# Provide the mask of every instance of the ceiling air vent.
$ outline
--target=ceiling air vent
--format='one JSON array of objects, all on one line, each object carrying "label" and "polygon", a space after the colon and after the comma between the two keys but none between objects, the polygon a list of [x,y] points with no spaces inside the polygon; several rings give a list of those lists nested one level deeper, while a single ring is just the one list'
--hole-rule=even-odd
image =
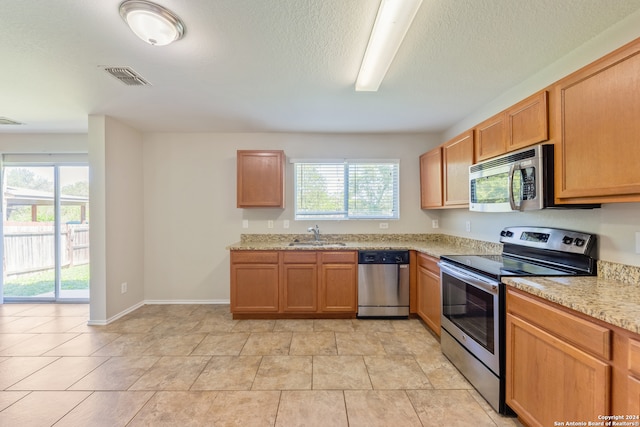
[{"label": "ceiling air vent", "polygon": [[5,117],[0,117],[0,125],[22,125],[23,123],[15,121]]},{"label": "ceiling air vent", "polygon": [[128,67],[108,67],[104,69],[110,74],[125,84],[131,86],[139,86],[150,85],[150,83],[143,78],[133,70]]}]

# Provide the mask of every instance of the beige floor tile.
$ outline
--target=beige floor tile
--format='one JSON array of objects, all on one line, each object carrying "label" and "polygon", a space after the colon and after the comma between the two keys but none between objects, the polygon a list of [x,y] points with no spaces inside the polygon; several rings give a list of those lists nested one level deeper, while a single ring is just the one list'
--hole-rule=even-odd
[{"label": "beige floor tile", "polygon": [[401,332],[389,333],[383,332],[375,334],[382,344],[387,354],[410,355],[416,355],[429,354],[435,352],[440,352],[440,345],[428,332],[422,331],[421,333]]},{"label": "beige floor tile", "polygon": [[133,384],[157,362],[159,358],[152,356],[145,356],[141,357],[134,356],[130,357],[113,357],[78,381],[69,388],[71,390],[94,390],[111,391],[126,390]]},{"label": "beige floor tile", "polygon": [[24,397],[30,392],[27,391],[0,391],[0,412],[6,408],[19,400]]},{"label": "beige floor tile", "polygon": [[252,390],[302,390],[311,389],[312,383],[312,356],[263,356],[261,363],[252,386]]},{"label": "beige floor tile", "polygon": [[471,385],[464,377],[439,350],[436,352],[432,351],[418,356],[416,356],[416,360],[435,389],[473,389]]},{"label": "beige floor tile", "polygon": [[337,355],[337,348],[334,332],[294,332],[292,336],[291,344],[289,352],[290,355]]},{"label": "beige floor tile", "polygon": [[54,425],[57,427],[76,427],[80,426],[103,427],[126,426],[154,394],[154,392],[95,392],[74,408],[57,423]]},{"label": "beige floor tile", "polygon": [[159,360],[141,377],[128,389],[131,390],[188,390],[202,372],[211,357],[205,356],[195,356],[183,357],[165,356]]},{"label": "beige floor tile", "polygon": [[381,342],[374,333],[370,333],[352,332],[348,333],[342,332],[335,332],[338,355],[382,355],[386,354],[385,350]]},{"label": "beige floor tile", "polygon": [[11,390],[65,390],[89,373],[108,360],[108,358],[102,357],[62,357],[57,360],[22,380],[9,388]]},{"label": "beige floor tile", "polygon": [[33,308],[37,308],[38,310],[42,309],[42,304],[8,304],[0,304],[0,316],[12,316],[21,315],[21,313],[27,312]]},{"label": "beige floor tile", "polygon": [[513,416],[508,416],[502,415],[496,412],[493,408],[476,390],[468,390],[469,393],[479,405],[488,415],[496,425],[498,427],[523,427],[521,423]]},{"label": "beige floor tile", "polygon": [[155,326],[149,333],[162,336],[188,334],[192,333],[193,329],[199,325],[200,321],[196,319],[188,318],[180,319],[180,321],[165,321]]},{"label": "beige floor tile", "polygon": [[87,333],[83,333],[72,339],[52,349],[44,354],[46,356],[88,356],[95,352],[116,339],[121,335],[114,333],[95,333],[91,334]]},{"label": "beige floor tile", "polygon": [[425,332],[427,329],[426,325],[420,319],[413,318],[404,320],[392,322],[392,326],[395,332],[399,332],[420,333]]},{"label": "beige floor tile", "polygon": [[185,335],[173,335],[161,337],[154,341],[151,346],[146,349],[144,353],[146,355],[169,356],[188,356],[202,341],[205,338],[206,334],[187,334]]},{"label": "beige floor tile", "polygon": [[272,332],[275,326],[275,320],[239,320],[233,328],[232,331],[235,332]]},{"label": "beige floor tile", "polygon": [[108,344],[102,347],[92,354],[94,356],[141,356],[158,339],[155,336],[146,334],[123,334]]},{"label": "beige floor tile", "polygon": [[371,389],[372,385],[362,356],[313,356],[313,390],[334,390],[357,389]]},{"label": "beige floor tile", "polygon": [[365,356],[364,360],[374,389],[432,389],[433,387],[420,367],[413,356],[393,355],[385,356]]},{"label": "beige floor tile", "polygon": [[491,419],[469,393],[467,390],[407,390],[407,394],[411,400],[422,422],[424,427],[431,426],[438,427],[444,425],[455,427],[477,426],[495,427],[495,423]]},{"label": "beige floor tile", "polygon": [[4,390],[46,366],[52,363],[58,359],[57,357],[12,357],[0,363],[0,390]]},{"label": "beige floor tile", "polygon": [[78,334],[65,334],[37,334],[26,340],[20,342],[1,351],[0,356],[39,356],[64,343],[76,337]]},{"label": "beige floor tile", "polygon": [[411,426],[420,426],[422,425],[405,391],[395,390],[344,390],[348,418],[350,427],[355,427],[362,426],[366,427]]},{"label": "beige floor tile", "polygon": [[0,333],[0,351],[27,340],[36,336],[36,334],[20,333],[18,334]]},{"label": "beige floor tile", "polygon": [[343,391],[319,390],[311,390],[307,391],[283,391],[281,397],[276,420],[276,427],[324,427],[329,426],[333,427],[348,426],[348,424]]},{"label": "beige floor tile", "polygon": [[4,410],[0,414],[0,426],[40,427],[45,426],[51,426],[61,418],[68,412],[89,396],[90,392],[50,391],[37,391],[29,394]]},{"label": "beige floor tile", "polygon": [[214,355],[223,356],[221,355],[235,356],[239,355],[249,337],[249,333],[209,333],[193,351],[190,355]]},{"label": "beige floor tile", "polygon": [[163,317],[129,317],[127,318],[123,318],[105,327],[107,332],[114,332],[126,334],[145,334],[150,333],[152,329],[164,321]]},{"label": "beige floor tile", "polygon": [[260,356],[213,356],[201,374],[197,379],[190,390],[250,390],[259,367],[262,357]]},{"label": "beige floor tile", "polygon": [[280,319],[275,321],[274,332],[312,332],[314,329],[314,319]]},{"label": "beige floor tile", "polygon": [[220,426],[241,426],[246,427],[257,426],[274,426],[280,398],[280,391],[222,391],[219,392],[210,409],[207,415],[210,421],[209,425]]},{"label": "beige floor tile", "polygon": [[394,332],[393,322],[398,322],[405,321],[405,319],[390,321],[392,320],[380,319],[353,319],[352,322],[353,327],[356,332],[370,333],[377,332]]},{"label": "beige floor tile", "polygon": [[354,332],[355,330],[351,319],[314,319],[314,331],[320,331],[343,332]]},{"label": "beige floor tile", "polygon": [[0,333],[5,334],[10,333],[14,334],[26,332],[38,326],[46,323],[50,321],[55,320],[55,317],[20,317],[10,322],[8,322],[0,325]]},{"label": "beige floor tile", "polygon": [[252,332],[246,342],[241,352],[241,355],[288,355],[292,337],[292,332]]},{"label": "beige floor tile", "polygon": [[68,332],[81,325],[85,325],[88,320],[88,317],[76,317],[69,316],[67,317],[59,317],[30,329],[26,332],[33,333],[59,333]]},{"label": "beige floor tile", "polygon": [[20,316],[52,316],[56,317],[73,316],[83,316],[88,319],[89,315],[89,303],[73,304],[68,304],[35,304],[20,312]]},{"label": "beige floor tile", "polygon": [[199,321],[199,322],[191,331],[191,333],[218,333],[231,332],[236,325],[240,321],[221,317],[215,317],[213,318],[205,318]]},{"label": "beige floor tile", "polygon": [[216,397],[218,392],[204,391],[195,392],[177,391],[160,391],[155,394],[144,406],[127,426],[128,427],[150,426],[155,427],[198,426],[209,426],[213,425],[211,418],[207,414]]}]

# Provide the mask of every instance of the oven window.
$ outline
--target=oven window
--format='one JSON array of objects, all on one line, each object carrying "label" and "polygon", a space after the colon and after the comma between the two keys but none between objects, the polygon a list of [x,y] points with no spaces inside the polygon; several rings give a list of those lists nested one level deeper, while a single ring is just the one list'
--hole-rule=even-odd
[{"label": "oven window", "polygon": [[443,274],[443,315],[447,318],[466,334],[491,353],[495,354],[494,322],[498,320],[494,318],[494,299],[493,295],[447,274]]}]

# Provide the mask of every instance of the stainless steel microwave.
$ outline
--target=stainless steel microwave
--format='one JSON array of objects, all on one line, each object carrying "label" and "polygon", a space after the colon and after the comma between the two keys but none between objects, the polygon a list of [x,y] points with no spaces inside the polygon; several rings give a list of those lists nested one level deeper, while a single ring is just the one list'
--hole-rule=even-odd
[{"label": "stainless steel microwave", "polygon": [[470,197],[469,209],[473,211],[490,212],[504,212],[537,210],[547,208],[595,208],[601,206],[596,204],[582,205],[559,205],[554,202],[553,164],[554,148],[553,144],[541,144],[516,151],[472,165],[469,169]]}]

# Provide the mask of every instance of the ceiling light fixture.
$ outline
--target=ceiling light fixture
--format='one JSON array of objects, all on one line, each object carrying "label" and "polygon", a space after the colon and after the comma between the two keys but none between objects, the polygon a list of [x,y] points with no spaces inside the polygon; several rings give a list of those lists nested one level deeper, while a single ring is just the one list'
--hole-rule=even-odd
[{"label": "ceiling light fixture", "polygon": [[355,91],[377,91],[391,64],[423,0],[381,0],[381,2],[358,76],[355,87]]},{"label": "ceiling light fixture", "polygon": [[126,0],[120,4],[119,12],[121,16],[131,29],[139,38],[152,45],[164,46],[182,38],[185,32],[185,26],[183,22],[179,17],[169,10],[152,2],[143,0]]}]

